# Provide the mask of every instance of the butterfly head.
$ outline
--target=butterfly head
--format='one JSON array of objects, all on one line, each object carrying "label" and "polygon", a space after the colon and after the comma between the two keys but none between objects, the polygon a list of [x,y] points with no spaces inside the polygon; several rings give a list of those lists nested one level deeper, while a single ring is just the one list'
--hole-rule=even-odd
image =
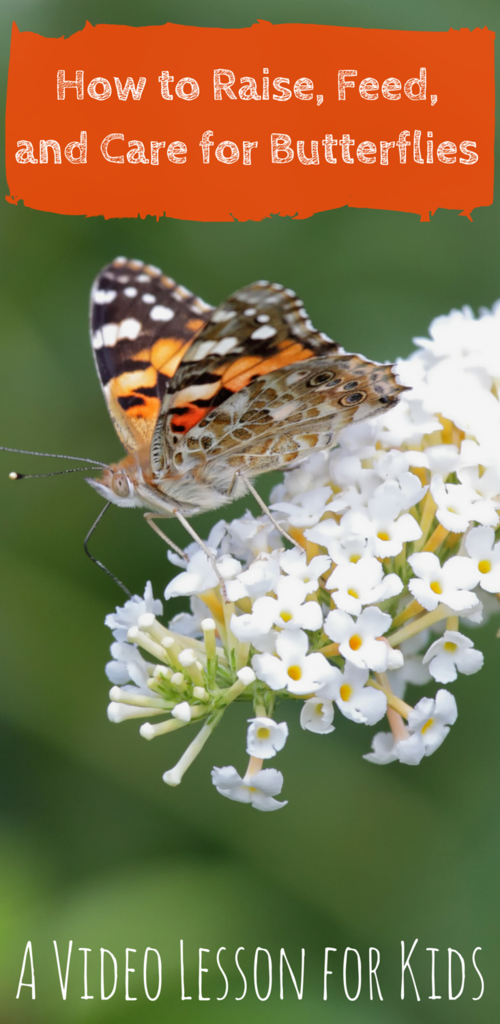
[{"label": "butterfly head", "polygon": [[122,464],[109,465],[104,469],[100,478],[87,478],[87,482],[106,500],[123,507],[139,507],[144,503],[139,496],[137,488],[137,475],[133,467],[127,467]]}]

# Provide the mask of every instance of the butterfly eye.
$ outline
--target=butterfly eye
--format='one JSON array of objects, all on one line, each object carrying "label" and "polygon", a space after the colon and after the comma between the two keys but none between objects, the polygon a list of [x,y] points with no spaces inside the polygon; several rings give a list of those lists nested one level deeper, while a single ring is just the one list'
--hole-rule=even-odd
[{"label": "butterfly eye", "polygon": [[341,383],[341,378],[336,378],[334,373],[327,371],[323,371],[314,375],[309,379],[308,384],[309,387],[327,386],[332,387]]},{"label": "butterfly eye", "polygon": [[357,391],[359,392],[353,392],[343,396],[340,400],[340,405],[345,406],[350,406],[358,404],[364,400],[366,396],[365,392]]},{"label": "butterfly eye", "polygon": [[131,490],[128,478],[124,472],[114,473],[111,483],[111,487],[115,494],[120,497],[129,497]]}]

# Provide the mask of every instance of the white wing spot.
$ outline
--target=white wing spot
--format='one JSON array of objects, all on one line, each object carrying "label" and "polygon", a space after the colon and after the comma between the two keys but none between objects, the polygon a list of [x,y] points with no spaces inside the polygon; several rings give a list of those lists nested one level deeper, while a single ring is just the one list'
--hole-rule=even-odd
[{"label": "white wing spot", "polygon": [[265,323],[269,322],[270,318],[269,315],[265,314],[259,314],[256,319],[260,323]]},{"label": "white wing spot", "polygon": [[274,283],[270,286],[272,290],[277,291],[283,291],[284,289],[282,285],[278,283]]},{"label": "white wing spot", "polygon": [[267,280],[260,280],[255,283],[259,286],[265,287],[270,285],[268,284],[271,283]]},{"label": "white wing spot", "polygon": [[116,343],[118,339],[118,329],[119,325],[115,323],[109,323],[104,325],[101,329],[102,344],[106,347],[113,347]]},{"label": "white wing spot", "polygon": [[116,298],[117,292],[114,290],[109,290],[99,289],[94,292],[93,300],[95,304],[106,304],[112,302]]},{"label": "white wing spot", "polygon": [[137,296],[138,292],[137,288],[131,286],[124,289],[124,295],[128,298],[133,298]]},{"label": "white wing spot", "polygon": [[245,310],[244,311],[244,315],[249,317],[253,317],[256,313],[256,309],[251,307],[250,307]]},{"label": "white wing spot", "polygon": [[305,320],[309,319],[307,311],[303,308],[298,310],[298,312],[299,316]]},{"label": "white wing spot", "polygon": [[150,276],[148,275],[143,273],[143,274],[138,275],[136,279],[138,283],[149,283],[150,281]]},{"label": "white wing spot", "polygon": [[143,267],[144,265],[144,261],[140,260],[130,260],[130,265],[132,269],[137,270]]},{"label": "white wing spot", "polygon": [[145,268],[148,273],[154,276],[159,276],[163,273],[160,269],[153,265],[147,265]]},{"label": "white wing spot", "polygon": [[293,298],[297,297],[296,296],[296,292],[291,289],[285,289],[285,294],[290,297]]},{"label": "white wing spot", "polygon": [[216,346],[214,350],[214,354],[224,355],[233,350],[239,343],[239,339],[235,336],[231,336],[225,338],[219,342]]},{"label": "white wing spot", "polygon": [[195,346],[192,354],[188,353],[185,359],[186,362],[199,361],[206,358],[207,355],[211,353],[214,347],[214,341],[205,341],[199,343]]},{"label": "white wing spot", "polygon": [[217,309],[211,318],[212,323],[222,323],[227,321],[231,319],[236,315],[235,311],[231,310]]},{"label": "white wing spot", "polygon": [[174,311],[165,306],[161,305],[156,305],[151,308],[150,314],[150,318],[155,321],[169,321],[174,318]]},{"label": "white wing spot", "polygon": [[265,340],[275,336],[277,332],[272,326],[268,325],[263,325],[263,326],[254,331],[251,335],[252,340]]},{"label": "white wing spot", "polygon": [[129,279],[129,275],[120,275],[118,276],[117,277],[117,282],[123,285],[128,283]]},{"label": "white wing spot", "polygon": [[332,340],[326,333],[322,332],[320,332],[320,338],[325,341],[329,341],[331,342]]},{"label": "white wing spot", "polygon": [[116,258],[113,261],[113,265],[116,266],[121,266],[127,263],[128,262],[126,257],[121,256]]},{"label": "white wing spot", "polygon": [[141,297],[142,301],[148,304],[152,304],[156,302],[156,298],[153,294],[149,293],[144,293]]},{"label": "white wing spot", "polygon": [[125,318],[118,326],[117,340],[127,339],[134,340],[139,336],[143,328],[141,322],[135,318]]}]

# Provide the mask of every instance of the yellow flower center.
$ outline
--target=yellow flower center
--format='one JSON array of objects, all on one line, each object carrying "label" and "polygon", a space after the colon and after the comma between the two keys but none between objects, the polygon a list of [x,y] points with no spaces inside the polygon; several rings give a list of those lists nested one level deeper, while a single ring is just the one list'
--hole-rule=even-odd
[{"label": "yellow flower center", "polygon": [[287,675],[294,681],[299,681],[302,676],[302,671],[299,665],[293,665],[288,668]]},{"label": "yellow flower center", "polygon": [[423,735],[432,725],[434,721],[431,717],[423,726],[421,730],[421,734]]},{"label": "yellow flower center", "polygon": [[322,703],[318,703],[315,708],[315,714],[319,716],[322,716],[323,712],[323,705]]},{"label": "yellow flower center", "polygon": [[484,559],[479,561],[478,565],[478,569],[480,573],[485,574],[491,572],[491,563],[488,559]]},{"label": "yellow flower center", "polygon": [[351,563],[355,564],[360,560],[361,556],[362,555],[356,554],[352,554],[349,559]]},{"label": "yellow flower center", "polygon": [[257,735],[258,739],[263,740],[264,740],[268,739],[270,735],[270,731],[269,728],[265,727],[259,727],[257,731]]},{"label": "yellow flower center", "polygon": [[354,598],[359,599],[359,595],[357,591],[352,588],[348,589],[347,593]]},{"label": "yellow flower center", "polygon": [[436,594],[440,595],[442,592],[442,588],[439,582],[437,581],[433,581],[430,585],[430,589]]},{"label": "yellow flower center", "polygon": [[340,696],[343,701],[348,701],[352,693],[352,688],[345,682],[340,688]]},{"label": "yellow flower center", "polygon": [[382,540],[383,541],[388,541],[390,540],[390,536],[388,532],[386,531],[379,531],[377,534],[378,539]]},{"label": "yellow flower center", "polygon": [[444,643],[444,650],[449,653],[453,653],[458,649],[458,645],[455,643],[448,641]]},{"label": "yellow flower center", "polygon": [[362,638],[356,634],[350,637],[349,644],[350,647],[353,651],[357,651],[362,645]]},{"label": "yellow flower center", "polygon": [[283,611],[280,613],[280,617],[285,623],[290,621],[292,618],[292,614],[287,611]]}]

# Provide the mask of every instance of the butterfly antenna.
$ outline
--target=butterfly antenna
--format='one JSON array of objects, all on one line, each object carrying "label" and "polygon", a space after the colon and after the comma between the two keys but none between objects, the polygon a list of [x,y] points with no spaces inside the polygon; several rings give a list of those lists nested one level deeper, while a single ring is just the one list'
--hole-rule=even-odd
[{"label": "butterfly antenna", "polygon": [[2,446],[0,446],[0,450],[21,454],[53,458],[66,459],[73,461],[79,461],[84,462],[88,465],[94,465],[103,468],[107,468],[106,464],[97,460],[90,458],[86,458],[61,454],[45,453]]},{"label": "butterfly antenna", "polygon": [[90,559],[115,582],[130,599],[132,595],[128,588],[121,582],[119,578],[115,575],[99,560],[88,550],[88,543],[93,533],[111,504],[111,502],[107,502],[100,512],[87,534],[83,544],[85,552]]},{"label": "butterfly antenna", "polygon": [[85,466],[81,467],[77,467],[63,470],[44,473],[30,474],[24,474],[13,471],[9,473],[9,479],[15,480],[50,477],[57,475],[63,475],[71,473],[82,472],[89,471],[92,467],[90,466]]}]

